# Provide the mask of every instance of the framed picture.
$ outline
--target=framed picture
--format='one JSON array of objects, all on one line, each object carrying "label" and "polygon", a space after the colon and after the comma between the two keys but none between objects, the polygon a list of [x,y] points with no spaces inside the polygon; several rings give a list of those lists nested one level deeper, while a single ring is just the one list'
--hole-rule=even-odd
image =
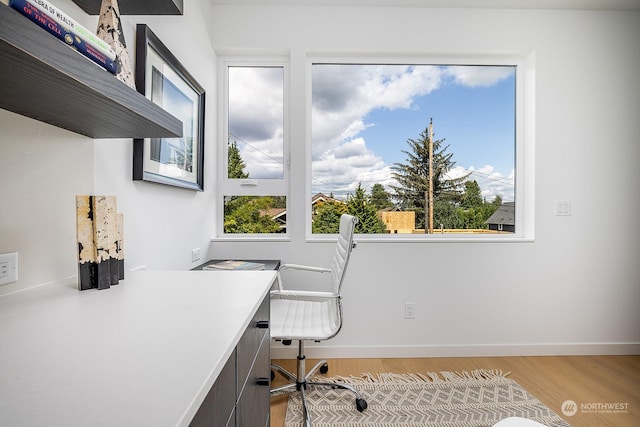
[{"label": "framed picture", "polygon": [[147,138],[134,140],[133,161],[133,180],[139,180],[203,191],[204,147],[204,117],[205,91],[150,29],[147,25],[138,23],[136,37],[136,87],[138,91],[183,122],[183,138]]}]

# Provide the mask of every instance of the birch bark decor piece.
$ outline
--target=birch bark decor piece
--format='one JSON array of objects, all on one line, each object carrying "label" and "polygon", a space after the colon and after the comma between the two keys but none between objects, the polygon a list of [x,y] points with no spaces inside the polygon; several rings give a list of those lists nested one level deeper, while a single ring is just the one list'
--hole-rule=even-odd
[{"label": "birch bark decor piece", "polygon": [[96,261],[96,254],[94,242],[92,197],[87,195],[83,196],[76,196],[76,226],[78,258],[78,290],[84,290],[93,288],[93,280]]},{"label": "birch bark decor piece", "polygon": [[120,213],[117,213],[117,235],[118,233],[116,252],[117,250],[117,254],[118,276],[119,280],[124,280],[124,215]]},{"label": "birch bark decor piece", "polygon": [[135,82],[129,56],[127,50],[124,34],[121,22],[119,8],[117,0],[102,0],[100,10],[97,32],[98,37],[107,42],[116,53],[117,78],[130,87],[135,90]]},{"label": "birch bark decor piece", "polygon": [[124,269],[123,228],[124,222],[123,215],[117,213],[116,200],[115,196],[101,196],[79,195],[76,199],[76,226],[78,249],[78,290],[85,290],[94,288],[105,289],[118,284],[120,279],[124,279]]}]

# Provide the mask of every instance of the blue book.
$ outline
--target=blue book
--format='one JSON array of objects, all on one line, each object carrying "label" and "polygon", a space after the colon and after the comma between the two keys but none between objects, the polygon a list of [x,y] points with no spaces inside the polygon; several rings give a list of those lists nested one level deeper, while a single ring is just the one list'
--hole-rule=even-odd
[{"label": "blue book", "polygon": [[104,54],[71,31],[62,26],[47,14],[40,10],[38,7],[27,0],[10,0],[9,5],[29,19],[69,46],[73,48],[86,57],[113,74],[117,74],[117,66],[115,61],[108,59]]}]

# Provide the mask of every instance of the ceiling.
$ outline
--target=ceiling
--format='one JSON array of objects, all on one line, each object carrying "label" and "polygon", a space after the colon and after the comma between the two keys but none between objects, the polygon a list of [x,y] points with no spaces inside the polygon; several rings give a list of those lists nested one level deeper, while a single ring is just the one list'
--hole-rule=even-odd
[{"label": "ceiling", "polygon": [[558,9],[581,10],[640,10],[640,0],[210,0],[213,4],[248,5],[287,5],[346,6],[411,7],[444,8],[483,8],[506,9]]}]

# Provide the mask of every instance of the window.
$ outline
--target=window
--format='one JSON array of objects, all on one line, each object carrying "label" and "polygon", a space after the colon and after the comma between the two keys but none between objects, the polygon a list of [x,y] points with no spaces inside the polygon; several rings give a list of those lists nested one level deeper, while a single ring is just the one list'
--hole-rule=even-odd
[{"label": "window", "polygon": [[326,60],[310,59],[311,184],[308,223],[312,234],[318,235],[337,232],[336,218],[343,212],[352,213],[361,219],[355,232],[385,237],[419,240],[436,237],[459,238],[532,237],[532,218],[524,218],[523,199],[533,197],[532,191],[523,192],[525,171],[531,176],[531,166],[524,161],[525,152],[533,154],[533,141],[524,144],[524,60],[486,60],[467,63],[443,64],[404,62]]},{"label": "window", "polygon": [[287,121],[286,117],[287,69],[285,61],[272,62],[223,59],[221,70],[224,97],[223,114],[223,136],[220,174],[222,211],[220,216],[223,220],[219,227],[219,235],[233,235],[286,233],[287,189]]}]

